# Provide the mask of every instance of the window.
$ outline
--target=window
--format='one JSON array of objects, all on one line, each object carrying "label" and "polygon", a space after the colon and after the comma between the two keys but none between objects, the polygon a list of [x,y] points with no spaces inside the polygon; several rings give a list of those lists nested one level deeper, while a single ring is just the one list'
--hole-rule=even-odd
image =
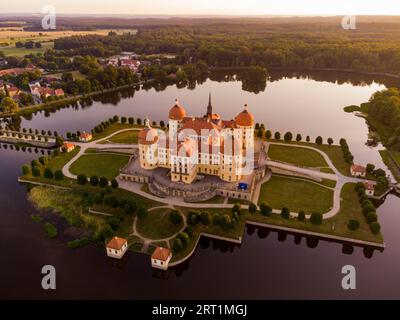
[{"label": "window", "polygon": [[160,262],[162,266],[163,264],[162,260],[161,262]]}]

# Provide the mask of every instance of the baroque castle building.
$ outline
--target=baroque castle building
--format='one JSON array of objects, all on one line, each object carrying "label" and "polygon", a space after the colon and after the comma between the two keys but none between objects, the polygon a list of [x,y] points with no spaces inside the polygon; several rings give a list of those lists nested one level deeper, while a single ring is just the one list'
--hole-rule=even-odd
[{"label": "baroque castle building", "polygon": [[252,170],[249,166],[253,160],[254,138],[254,117],[247,109],[247,105],[233,120],[222,120],[220,116],[213,112],[210,94],[206,115],[199,117],[188,117],[184,107],[176,100],[174,105],[169,112],[169,130],[165,132],[151,127],[149,122],[146,118],[146,127],[139,134],[139,153],[140,165],[142,169],[151,170],[161,167],[170,169],[170,175],[171,181],[189,184],[196,180],[198,174],[212,175],[217,176],[222,180],[228,182],[238,182],[244,176],[252,174]]}]

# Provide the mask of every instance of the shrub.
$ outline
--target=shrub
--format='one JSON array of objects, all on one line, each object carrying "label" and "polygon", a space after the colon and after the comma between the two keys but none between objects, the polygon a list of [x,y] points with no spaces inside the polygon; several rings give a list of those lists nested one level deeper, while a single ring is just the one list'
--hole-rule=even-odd
[{"label": "shrub", "polygon": [[332,138],[328,138],[328,140],[327,141],[329,145],[332,145],[334,142]]},{"label": "shrub", "polygon": [[49,168],[45,168],[44,173],[44,177],[47,179],[53,179],[54,175],[51,169]]},{"label": "shrub", "polygon": [[121,220],[116,217],[109,217],[108,219],[107,217],[106,223],[107,223],[111,226],[114,231],[118,229],[120,225]]},{"label": "shrub", "polygon": [[373,206],[368,204],[369,205],[364,206],[362,210],[362,211],[364,215],[364,216],[368,216],[366,215],[371,212],[376,212],[376,210]]},{"label": "shrub", "polygon": [[310,218],[310,222],[315,225],[320,225],[322,223],[323,217],[321,213],[312,213]]},{"label": "shrub", "polygon": [[296,141],[299,142],[302,140],[302,136],[299,134],[297,134],[296,137]]},{"label": "shrub", "polygon": [[97,176],[91,176],[90,179],[90,184],[93,186],[97,186],[99,184],[99,180]]},{"label": "shrub", "polygon": [[29,166],[27,165],[23,165],[22,168],[22,173],[24,176],[29,175],[31,174],[31,170]]},{"label": "shrub", "polygon": [[281,214],[282,218],[287,219],[291,218],[290,217],[290,210],[288,208],[284,207],[283,207],[281,211]]},{"label": "shrub", "polygon": [[269,130],[268,129],[265,133],[266,140],[267,139],[271,139],[272,135],[271,131]]},{"label": "shrub", "polygon": [[58,234],[57,228],[52,224],[50,223],[45,223],[44,225],[44,229],[47,237],[51,239],[56,238]]},{"label": "shrub", "polygon": [[67,247],[73,249],[79,248],[85,246],[90,243],[90,239],[89,239],[85,237],[84,238],[78,239],[73,240],[68,242]]},{"label": "shrub", "polygon": [[210,218],[210,213],[206,211],[205,211],[201,213],[200,218],[201,223],[205,225],[209,225],[210,224],[211,216]]},{"label": "shrub", "polygon": [[232,221],[231,217],[227,214],[224,214],[221,219],[221,224],[222,228],[227,229],[231,228],[232,226]]},{"label": "shrub", "polygon": [[174,253],[178,253],[182,251],[183,249],[182,241],[178,238],[175,238],[173,245],[173,251]]},{"label": "shrub", "polygon": [[119,185],[116,179],[112,179],[114,180],[111,180],[111,184],[112,188],[116,189],[120,186]]},{"label": "shrub", "polygon": [[311,141],[310,136],[307,136],[306,139],[307,142],[310,142]]},{"label": "shrub", "polygon": [[190,211],[188,215],[188,221],[187,221],[189,225],[195,225],[199,222],[200,218],[198,212],[192,211]]},{"label": "shrub", "polygon": [[369,224],[373,222],[377,222],[378,218],[376,213],[374,212],[369,212],[368,214],[367,212],[366,218],[366,222]]},{"label": "shrub", "polygon": [[231,212],[233,213],[237,212],[236,213],[240,214],[240,211],[241,207],[239,203],[237,203],[232,207]]},{"label": "shrub", "polygon": [[189,236],[188,234],[184,232],[180,232],[177,236],[177,238],[181,240],[183,247],[186,247],[188,244],[190,240]]},{"label": "shrub", "polygon": [[173,224],[177,225],[181,223],[183,219],[180,213],[176,210],[172,210],[170,214],[170,220]]},{"label": "shrub", "polygon": [[274,137],[274,139],[279,140],[280,140],[281,137],[280,132],[275,132]]},{"label": "shrub", "polygon": [[95,236],[95,238],[99,241],[103,241],[107,239],[109,239],[113,237],[114,232],[111,226],[107,224],[105,224],[102,229],[97,232]]},{"label": "shrub", "polygon": [[97,204],[101,204],[103,201],[103,196],[100,194],[96,194],[93,199],[94,203]]},{"label": "shrub", "polygon": [[41,163],[37,160],[32,160],[31,162],[31,166],[32,168],[35,167],[41,167]]},{"label": "shrub", "polygon": [[213,217],[213,225],[220,225],[221,223],[221,215],[219,214],[214,214]]},{"label": "shrub", "polygon": [[304,221],[305,219],[305,213],[304,211],[300,211],[298,214],[297,220],[298,219],[300,221]]},{"label": "shrub", "polygon": [[359,229],[360,225],[359,221],[357,220],[351,220],[349,221],[347,226],[349,230],[354,231],[358,229]]},{"label": "shrub", "polygon": [[317,143],[315,144],[321,145],[323,142],[323,140],[321,136],[318,136],[315,141]]},{"label": "shrub", "polygon": [[39,167],[35,166],[33,167],[32,168],[32,175],[35,177],[40,177],[41,175],[41,171]]},{"label": "shrub", "polygon": [[284,140],[287,141],[292,141],[293,138],[293,134],[290,132],[286,132],[284,136]]},{"label": "shrub", "polygon": [[105,188],[107,185],[108,187],[108,179],[104,177],[101,177],[99,181],[99,183],[100,187]]},{"label": "shrub", "polygon": [[42,165],[46,165],[48,161],[47,157],[43,156],[41,156],[40,158],[39,156],[39,161],[41,164]]},{"label": "shrub", "polygon": [[256,204],[252,203],[250,203],[249,208],[249,212],[253,214],[254,213],[257,211],[257,207]]},{"label": "shrub", "polygon": [[370,225],[370,229],[373,234],[378,234],[380,231],[381,227],[379,223],[377,222],[372,222]]},{"label": "shrub", "polygon": [[272,214],[272,208],[270,207],[265,203],[261,203],[260,206],[261,214],[264,216],[270,217]]},{"label": "shrub", "polygon": [[108,207],[114,208],[118,207],[118,200],[112,195],[108,195],[104,197],[104,201],[105,205],[110,206]]},{"label": "shrub", "polygon": [[78,175],[77,178],[77,183],[81,185],[86,185],[87,183],[87,177],[85,175],[81,174],[82,175]]},{"label": "shrub", "polygon": [[62,180],[63,180],[64,176],[64,175],[61,170],[57,170],[57,172],[56,170],[54,174],[55,180],[59,181]]}]

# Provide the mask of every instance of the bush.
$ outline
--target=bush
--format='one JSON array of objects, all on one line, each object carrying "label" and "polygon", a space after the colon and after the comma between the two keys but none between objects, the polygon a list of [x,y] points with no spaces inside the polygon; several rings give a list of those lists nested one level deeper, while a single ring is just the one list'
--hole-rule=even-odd
[{"label": "bush", "polygon": [[173,245],[173,247],[172,248],[174,253],[178,253],[182,251],[183,250],[183,246],[182,242],[179,238],[175,238]]},{"label": "bush", "polygon": [[187,221],[189,225],[195,225],[199,222],[200,218],[198,212],[192,211],[190,211],[188,215],[188,219],[187,220],[189,221]]},{"label": "bush", "polygon": [[99,181],[99,183],[100,187],[105,188],[107,185],[108,187],[108,179],[104,177],[101,177]]},{"label": "bush", "polygon": [[22,173],[24,176],[29,175],[31,174],[31,170],[29,166],[27,165],[23,165],[22,168]]},{"label": "bush", "polygon": [[377,222],[378,218],[376,213],[374,212],[369,212],[368,214],[367,212],[366,218],[366,222],[369,224],[373,222]]},{"label": "bush", "polygon": [[321,145],[323,142],[323,140],[321,136],[318,136],[315,141],[317,143],[315,144]]},{"label": "bush", "polygon": [[237,212],[236,213],[240,214],[240,211],[241,207],[239,203],[237,203],[232,207],[231,212],[233,213]]},{"label": "bush", "polygon": [[98,231],[95,237],[98,241],[104,241],[104,240],[112,238],[114,234],[114,232],[111,226],[107,224],[102,228],[102,229]]},{"label": "bush", "polygon": [[118,229],[120,225],[121,220],[116,217],[109,217],[108,219],[107,217],[106,223],[107,223],[111,226],[114,231]]},{"label": "bush", "polygon": [[305,218],[305,213],[304,211],[300,211],[298,214],[297,220],[298,219],[300,221],[304,221],[306,217]]},{"label": "bush", "polygon": [[142,207],[139,207],[137,210],[137,216],[139,219],[143,219],[147,217],[148,213],[148,210]]},{"label": "bush", "polygon": [[68,242],[67,247],[73,249],[79,248],[85,246],[90,243],[90,239],[89,239],[85,237],[84,238],[78,239],[73,240]]},{"label": "bush", "polygon": [[280,132],[275,132],[274,137],[274,139],[279,140],[280,140],[281,137]]},{"label": "bush", "polygon": [[362,211],[364,216],[368,216],[366,215],[371,212],[376,212],[376,210],[372,204],[371,205],[369,204],[365,206],[364,205]]},{"label": "bush", "polygon": [[281,211],[281,214],[282,218],[287,219],[291,218],[290,217],[290,210],[288,208],[284,207],[283,207]]},{"label": "bush", "polygon": [[118,207],[118,200],[112,195],[106,195],[104,198],[104,204],[112,208],[114,208]]},{"label": "bush", "polygon": [[232,226],[232,221],[231,217],[227,214],[226,214],[222,216],[221,220],[221,224],[220,224],[222,228],[226,229],[230,229]]},{"label": "bush", "polygon": [[170,214],[170,220],[173,224],[177,225],[181,223],[183,219],[181,214],[176,210],[172,210]]},{"label": "bush", "polygon": [[310,218],[310,222],[315,225],[318,225],[322,224],[323,218],[322,214],[320,213],[312,213]]},{"label": "bush", "polygon": [[45,168],[44,173],[44,178],[49,179],[53,179],[54,175],[51,169],[49,168]]},{"label": "bush", "polygon": [[359,229],[360,225],[359,221],[357,220],[351,220],[349,221],[347,226],[349,230],[354,231],[358,229]]},{"label": "bush", "polygon": [[180,232],[177,236],[178,239],[182,241],[181,242],[184,248],[185,247],[189,244],[190,239],[188,234],[184,232]]},{"label": "bush", "polygon": [[37,160],[32,160],[31,162],[31,166],[32,168],[35,167],[41,167],[41,163]]},{"label": "bush", "polygon": [[203,225],[209,225],[211,220],[211,217],[209,212],[205,211],[203,212],[202,212],[200,216],[200,220]]},{"label": "bush", "polygon": [[44,229],[47,237],[51,239],[56,238],[58,234],[57,228],[52,224],[50,223],[45,223],[44,225]]},{"label": "bush", "polygon": [[39,167],[35,166],[33,167],[32,168],[32,175],[35,177],[40,177],[41,175],[41,171]]},{"label": "bush", "polygon": [[334,142],[332,138],[328,138],[328,140],[327,141],[329,145],[332,145]]},{"label": "bush", "polygon": [[86,176],[81,174],[82,175],[78,175],[77,178],[77,183],[80,185],[86,185],[87,183],[87,178]]},{"label": "bush", "polygon": [[46,165],[48,161],[47,157],[43,156],[41,156],[40,158],[39,156],[39,161],[41,164],[42,165]]},{"label": "bush", "polygon": [[272,214],[272,208],[270,207],[265,203],[261,203],[260,206],[261,213],[263,216],[270,217]]},{"label": "bush", "polygon": [[120,186],[119,185],[116,179],[112,179],[114,180],[111,180],[111,184],[112,188],[116,189]]},{"label": "bush", "polygon": [[214,214],[213,217],[213,225],[220,225],[221,223],[221,215],[219,214]]},{"label": "bush", "polygon": [[57,172],[56,170],[54,174],[55,180],[59,181],[62,180],[63,180],[64,176],[64,175],[61,170],[57,170]]},{"label": "bush", "polygon": [[90,177],[90,184],[93,186],[98,186],[99,182],[99,178],[97,176],[94,176]]},{"label": "bush", "polygon": [[268,129],[265,133],[266,140],[267,139],[271,139],[272,135],[271,131],[269,130]]},{"label": "bush", "polygon": [[293,134],[290,132],[286,132],[284,136],[284,140],[287,141],[292,141],[293,138]]},{"label": "bush", "polygon": [[96,194],[93,199],[94,203],[97,204],[101,204],[103,201],[103,196],[100,194]]},{"label": "bush", "polygon": [[253,214],[254,213],[257,211],[257,206],[255,205],[257,204],[251,203],[249,205],[249,212]]},{"label": "bush", "polygon": [[380,231],[381,227],[379,223],[377,222],[372,222],[370,225],[370,229],[373,234],[378,234]]},{"label": "bush", "polygon": [[302,136],[299,134],[297,134],[296,137],[296,141],[299,142],[302,140]]}]

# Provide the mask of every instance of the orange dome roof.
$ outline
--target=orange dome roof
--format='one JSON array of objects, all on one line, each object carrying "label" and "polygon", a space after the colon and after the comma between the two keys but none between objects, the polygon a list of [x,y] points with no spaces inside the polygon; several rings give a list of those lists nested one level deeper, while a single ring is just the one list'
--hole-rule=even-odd
[{"label": "orange dome roof", "polygon": [[159,137],[158,136],[157,130],[154,129],[150,127],[149,127],[142,129],[139,133],[139,138],[138,136],[139,144],[146,145],[150,145],[156,143],[157,143]]},{"label": "orange dome roof", "polygon": [[247,105],[245,105],[245,107],[243,111],[235,118],[236,124],[239,126],[253,126],[254,124],[254,117],[252,113],[248,112],[247,107]]},{"label": "orange dome roof", "polygon": [[177,98],[175,101],[175,105],[170,109],[169,114],[169,119],[181,121],[186,116],[186,112],[184,108],[183,107],[179,105]]}]

